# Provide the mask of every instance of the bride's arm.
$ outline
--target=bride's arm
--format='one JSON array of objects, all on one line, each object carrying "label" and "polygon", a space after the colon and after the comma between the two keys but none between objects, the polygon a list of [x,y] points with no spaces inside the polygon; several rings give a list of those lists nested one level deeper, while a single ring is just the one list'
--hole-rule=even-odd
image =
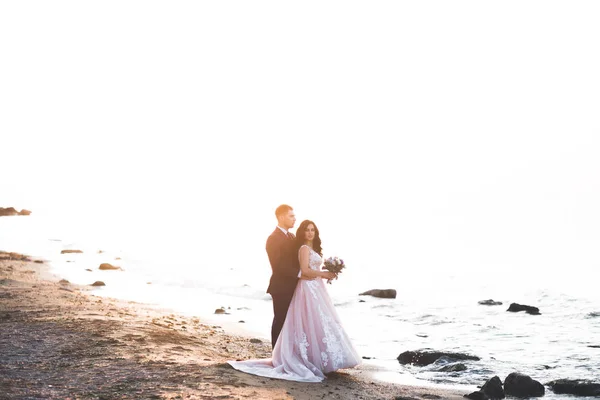
[{"label": "bride's arm", "polygon": [[309,266],[309,248],[303,245],[299,250],[298,254],[299,258],[300,267],[302,275],[309,278],[315,278],[332,279],[335,275],[328,271],[320,271],[312,270]]}]

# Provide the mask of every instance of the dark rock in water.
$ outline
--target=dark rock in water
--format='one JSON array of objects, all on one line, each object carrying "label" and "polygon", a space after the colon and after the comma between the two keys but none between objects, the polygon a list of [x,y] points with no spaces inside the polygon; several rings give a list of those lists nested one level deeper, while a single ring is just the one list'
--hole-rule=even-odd
[{"label": "dark rock in water", "polygon": [[74,249],[73,250],[69,249],[65,249],[67,250],[62,250],[61,253],[62,254],[81,253],[83,253],[83,251]]},{"label": "dark rock in water", "polygon": [[41,264],[45,262],[42,260],[36,260],[33,262]]},{"label": "dark rock in water", "polygon": [[558,379],[550,382],[546,384],[554,393],[559,394],[571,394],[581,396],[600,396],[600,383],[596,383],[586,380],[580,380]]},{"label": "dark rock in water", "polygon": [[69,284],[70,282],[68,280],[62,279],[58,282],[61,284]]},{"label": "dark rock in water", "polygon": [[423,366],[428,365],[433,363],[441,357],[446,357],[453,360],[473,360],[477,361],[481,359],[478,357],[460,353],[455,353],[431,351],[405,351],[397,357],[398,361],[402,364],[411,364],[419,366]]},{"label": "dark rock in water", "polygon": [[252,338],[251,340],[250,338],[250,343],[256,343],[254,344],[262,343],[262,340],[256,338]]},{"label": "dark rock in water", "polygon": [[385,298],[396,298],[397,293],[395,289],[374,289],[358,294],[361,296],[365,295],[369,295],[374,297]]},{"label": "dark rock in water", "polygon": [[31,214],[31,211],[24,209],[18,212],[14,207],[12,207],[4,208],[0,207],[0,216],[16,216],[18,215],[23,216],[27,216]]},{"label": "dark rock in water", "polygon": [[585,317],[588,318],[593,318],[600,317],[600,312],[591,312]]},{"label": "dark rock in water", "polygon": [[507,310],[507,311],[512,312],[517,312],[524,311],[532,315],[540,315],[539,308],[531,306],[518,304],[519,303],[511,303],[511,304]]},{"label": "dark rock in water", "polygon": [[108,263],[102,263],[99,267],[100,270],[120,270],[121,268],[117,266],[114,266]]},{"label": "dark rock in water", "polygon": [[482,300],[478,302],[478,304],[483,305],[492,305],[490,306],[497,305],[501,305],[504,303],[497,301],[492,300],[494,299],[489,299],[487,300]]},{"label": "dark rock in water", "polygon": [[225,309],[226,308],[222,307],[217,309],[216,309],[214,313],[217,314],[228,314]]},{"label": "dark rock in water", "polygon": [[460,363],[454,363],[456,364],[451,364],[445,365],[438,370],[440,372],[459,372],[467,370],[467,368],[464,364]]},{"label": "dark rock in water", "polygon": [[105,283],[101,281],[97,281],[92,284],[90,285],[93,286],[105,286]]},{"label": "dark rock in water", "polygon": [[520,397],[542,397],[545,393],[545,388],[541,383],[524,374],[513,372],[507,376],[504,382],[504,390],[506,395]]},{"label": "dark rock in water", "polygon": [[13,216],[18,214],[17,210],[14,208],[13,207],[5,208],[0,207],[0,216]]},{"label": "dark rock in water", "polygon": [[361,299],[361,300],[358,301],[361,302],[361,303],[366,301],[364,300]]},{"label": "dark rock in water", "polygon": [[464,395],[463,397],[473,400],[489,400],[489,398],[484,392],[480,391],[476,391],[469,394]]},{"label": "dark rock in water", "polygon": [[505,399],[505,393],[500,379],[498,376],[494,376],[494,377],[490,379],[482,386],[480,390],[485,393],[488,398],[493,399]]},{"label": "dark rock in water", "polygon": [[84,269],[87,271],[92,272],[92,270],[90,269]]},{"label": "dark rock in water", "polygon": [[586,347],[593,348],[600,348],[600,345],[589,345]]}]

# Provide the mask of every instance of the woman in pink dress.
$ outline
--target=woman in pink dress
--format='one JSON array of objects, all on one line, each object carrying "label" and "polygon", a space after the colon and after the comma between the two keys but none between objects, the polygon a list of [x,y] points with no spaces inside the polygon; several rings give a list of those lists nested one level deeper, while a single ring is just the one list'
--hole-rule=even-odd
[{"label": "woman in pink dress", "polygon": [[319,382],[325,379],[325,374],[341,369],[354,367],[361,363],[361,359],[344,329],[323,280],[331,276],[329,272],[321,271],[322,257],[321,242],[316,224],[309,220],[304,220],[297,230],[298,253],[302,275],[310,279],[299,279],[282,330],[274,348],[271,359],[239,361],[230,361],[229,364],[237,370],[256,375],[302,382]]}]

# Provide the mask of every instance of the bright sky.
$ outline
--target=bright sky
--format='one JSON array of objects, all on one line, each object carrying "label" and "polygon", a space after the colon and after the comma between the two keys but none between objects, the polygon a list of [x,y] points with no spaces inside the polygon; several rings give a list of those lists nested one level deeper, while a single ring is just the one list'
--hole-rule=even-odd
[{"label": "bright sky", "polygon": [[398,243],[416,259],[465,259],[475,264],[482,257],[502,265],[520,259],[564,265],[574,259],[598,265],[600,182],[600,4],[596,1],[413,1],[328,1],[292,3],[277,1],[178,2],[158,1],[37,1],[0,3],[0,168],[2,175],[0,206],[92,212],[102,219],[122,209],[134,221],[157,217],[154,210],[184,210],[210,229],[240,229],[247,233],[252,224],[272,228],[274,207],[283,201],[294,205],[300,217],[323,221],[327,229],[354,233],[369,247]]}]

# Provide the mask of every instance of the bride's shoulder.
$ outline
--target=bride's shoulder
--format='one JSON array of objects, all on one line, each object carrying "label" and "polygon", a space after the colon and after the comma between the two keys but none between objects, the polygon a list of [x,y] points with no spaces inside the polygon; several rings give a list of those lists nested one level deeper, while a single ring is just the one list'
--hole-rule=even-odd
[{"label": "bride's shoulder", "polygon": [[300,246],[299,251],[310,251],[311,249],[308,245],[304,244]]}]

